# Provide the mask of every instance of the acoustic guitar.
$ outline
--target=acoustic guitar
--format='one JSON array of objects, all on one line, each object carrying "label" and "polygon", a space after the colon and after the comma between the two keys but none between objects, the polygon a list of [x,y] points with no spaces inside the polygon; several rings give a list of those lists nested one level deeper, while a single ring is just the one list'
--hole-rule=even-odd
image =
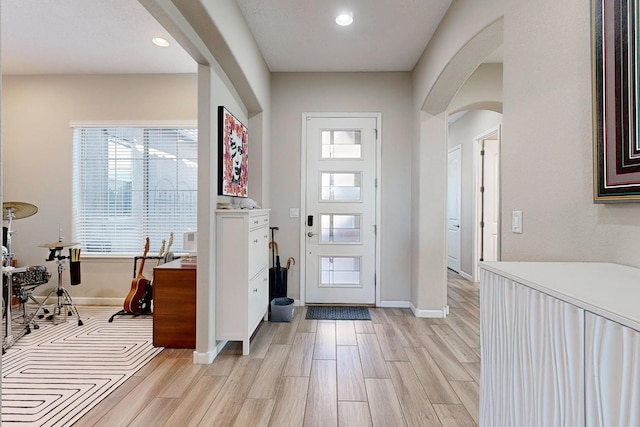
[{"label": "acoustic guitar", "polygon": [[149,237],[147,237],[142,258],[136,278],[132,279],[131,289],[124,302],[124,308],[125,312],[136,314],[141,314],[142,312],[141,301],[150,282],[142,275],[146,256],[149,249]]},{"label": "acoustic guitar", "polygon": [[[141,309],[143,313],[152,313],[153,285],[153,279],[147,286],[144,295],[141,300]],[[165,241],[163,238],[160,250],[158,254],[158,259],[156,265],[156,267],[166,260],[166,257],[169,252],[173,242],[173,234],[171,231],[168,244],[165,251]]]},{"label": "acoustic guitar", "polygon": [[171,254],[170,250],[173,242],[173,232],[170,232],[169,242],[167,246],[166,250],[163,256],[163,262],[165,262],[165,263],[170,261],[172,260],[168,258],[169,254]]}]

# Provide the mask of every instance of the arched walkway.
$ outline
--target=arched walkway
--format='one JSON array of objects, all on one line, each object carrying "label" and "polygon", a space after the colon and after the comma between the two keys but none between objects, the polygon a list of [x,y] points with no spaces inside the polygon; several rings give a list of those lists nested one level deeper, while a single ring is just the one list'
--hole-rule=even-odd
[{"label": "arched walkway", "polygon": [[[503,19],[501,18],[482,29],[456,52],[439,74],[426,96],[419,113],[418,136],[415,143],[414,170],[414,211],[413,225],[416,238],[414,245],[412,296],[412,308],[415,315],[421,317],[446,317],[447,307],[446,255],[447,251],[446,233],[447,169],[447,110],[459,90],[488,55],[503,44]],[[492,100],[487,100],[495,107],[501,108]],[[478,99],[477,103],[488,101]]]}]

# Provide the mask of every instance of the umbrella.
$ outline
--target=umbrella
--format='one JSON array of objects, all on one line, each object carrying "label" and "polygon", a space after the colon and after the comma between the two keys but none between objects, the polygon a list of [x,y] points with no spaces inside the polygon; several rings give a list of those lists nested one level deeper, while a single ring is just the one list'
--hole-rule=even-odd
[{"label": "umbrella", "polygon": [[273,266],[279,269],[281,267],[279,255],[279,250],[277,242],[273,241],[272,241],[270,242],[269,243],[269,249],[273,249],[272,250],[275,254],[275,261],[273,262]]},{"label": "umbrella", "polygon": [[269,301],[279,297],[287,297],[287,275],[288,271],[287,268],[282,267],[280,261],[278,243],[272,240],[269,244],[269,248],[272,250],[272,266],[269,270]]}]

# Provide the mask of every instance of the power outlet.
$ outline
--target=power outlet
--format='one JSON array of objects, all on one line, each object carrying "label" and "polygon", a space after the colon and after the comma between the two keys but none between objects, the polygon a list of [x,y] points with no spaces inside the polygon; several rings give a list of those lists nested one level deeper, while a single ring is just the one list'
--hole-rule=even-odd
[{"label": "power outlet", "polygon": [[299,209],[300,208],[290,208],[290,218],[298,218],[300,214]]}]

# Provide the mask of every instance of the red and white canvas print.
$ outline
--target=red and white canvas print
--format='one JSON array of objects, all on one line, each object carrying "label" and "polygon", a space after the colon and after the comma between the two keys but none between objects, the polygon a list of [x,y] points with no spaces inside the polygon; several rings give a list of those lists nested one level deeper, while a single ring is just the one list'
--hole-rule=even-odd
[{"label": "red and white canvas print", "polygon": [[220,105],[219,110],[219,180],[218,191],[219,195],[242,197],[248,197],[248,130],[241,122],[224,107]]}]

